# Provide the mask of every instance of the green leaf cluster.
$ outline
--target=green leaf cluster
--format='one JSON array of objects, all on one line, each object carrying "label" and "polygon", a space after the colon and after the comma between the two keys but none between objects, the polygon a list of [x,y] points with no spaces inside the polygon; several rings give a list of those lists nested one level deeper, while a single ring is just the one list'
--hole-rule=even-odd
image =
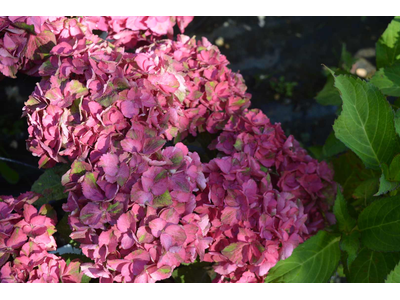
[{"label": "green leaf cluster", "polygon": [[[305,249],[315,254],[312,266],[324,267],[333,275],[335,265],[343,269],[346,282],[400,282],[400,104],[400,100],[392,101],[390,97],[400,97],[400,17],[395,17],[376,44],[376,61],[378,70],[369,81],[346,74],[350,69],[344,65],[342,69],[328,70],[330,74],[326,85],[316,98],[318,102],[324,105],[336,105],[341,107],[333,126],[333,132],[328,138],[322,149],[320,158],[329,160],[335,169],[335,180],[339,185],[333,210],[337,223],[321,236],[329,239],[320,244],[313,241],[318,239],[318,235],[296,248],[290,258],[278,263],[267,277],[271,281],[298,282],[328,282],[329,278],[320,272],[306,273],[298,266],[291,272],[283,272],[283,265],[287,269],[295,265],[296,259],[303,267],[308,261],[303,254]],[[330,263],[322,259],[330,254]],[[318,280],[310,276],[318,274]],[[347,61],[351,63],[350,57],[346,55]],[[337,241],[337,246],[333,247],[333,241]]]},{"label": "green leaf cluster", "polygon": [[326,85],[316,97],[317,102],[323,105],[338,105],[338,117],[333,126],[333,131],[323,147],[312,149],[316,158],[330,161],[335,171],[335,180],[338,184],[337,195],[333,209],[336,219],[335,225],[311,238],[295,249],[289,258],[279,262],[269,272],[266,282],[329,282],[330,276],[336,271],[344,274],[346,282],[400,282],[400,191],[400,99],[393,102],[387,97],[400,97],[400,17],[395,17],[376,44],[376,58],[378,70],[370,80],[366,81],[349,74],[353,63],[352,56],[343,48],[340,68],[330,69]]}]

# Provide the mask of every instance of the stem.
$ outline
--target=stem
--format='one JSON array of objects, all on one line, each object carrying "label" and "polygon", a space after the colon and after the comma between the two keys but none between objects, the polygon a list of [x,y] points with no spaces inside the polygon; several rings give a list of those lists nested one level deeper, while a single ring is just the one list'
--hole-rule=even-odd
[{"label": "stem", "polygon": [[3,157],[0,156],[0,160],[9,162],[19,164],[29,168],[41,171],[43,171],[39,169],[39,168],[26,163],[11,159]]}]

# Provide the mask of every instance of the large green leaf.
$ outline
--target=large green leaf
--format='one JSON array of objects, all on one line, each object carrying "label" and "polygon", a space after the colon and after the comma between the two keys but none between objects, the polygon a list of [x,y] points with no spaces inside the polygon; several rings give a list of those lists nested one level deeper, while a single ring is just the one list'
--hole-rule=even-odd
[{"label": "large green leaf", "polygon": [[349,232],[354,228],[356,224],[356,220],[350,216],[347,206],[346,200],[344,198],[341,192],[339,187],[338,186],[337,193],[337,194],[335,202],[333,209],[337,222],[340,231]]},{"label": "large green leaf", "polygon": [[344,75],[340,75],[335,78],[335,86],[340,90],[343,103],[343,109],[341,114],[335,122],[333,127],[335,132],[336,137],[360,157],[367,167],[374,169],[379,169],[382,163],[390,163],[400,143],[396,134],[393,121],[394,115],[392,108],[378,88],[367,82],[349,77]]},{"label": "large green leaf", "polygon": [[374,76],[371,78],[370,82],[374,85],[379,88],[384,95],[394,96],[396,97],[400,96],[400,62],[397,62],[391,66],[383,68],[376,72]]},{"label": "large green leaf", "polygon": [[400,59],[400,17],[395,17],[393,21],[390,23],[385,31],[379,39],[376,45],[376,54],[377,68],[380,69],[380,68],[392,65],[395,61]]},{"label": "large green leaf", "polygon": [[309,283],[321,283],[328,282],[333,273],[336,269],[338,265],[340,257],[340,252],[339,245],[340,237],[336,235],[328,233],[324,231],[319,231],[317,235],[314,236],[302,244],[295,248],[291,256],[284,260],[279,261],[269,272],[266,278],[266,282]]},{"label": "large green leaf", "polygon": [[362,235],[362,241],[364,245],[373,250],[380,251],[400,251],[400,195],[377,200],[370,205],[359,215],[358,222],[358,227]]},{"label": "large green leaf", "polygon": [[400,263],[398,263],[396,267],[390,272],[386,279],[385,283],[400,283]]},{"label": "large green leaf", "polygon": [[66,173],[70,166],[65,164],[59,165],[52,168],[46,170],[38,179],[32,186],[31,190],[38,193],[42,195],[40,199],[33,204],[38,207],[49,202],[53,200],[59,200],[63,199],[67,197],[67,193],[64,193],[64,188],[61,183],[61,178],[64,173]]},{"label": "large green leaf", "polygon": [[372,251],[364,247],[360,252],[357,257],[352,264],[347,277],[348,281],[354,283],[383,283],[385,280],[387,275],[395,266],[398,262],[400,258],[400,253],[392,252],[394,253],[385,253]]}]

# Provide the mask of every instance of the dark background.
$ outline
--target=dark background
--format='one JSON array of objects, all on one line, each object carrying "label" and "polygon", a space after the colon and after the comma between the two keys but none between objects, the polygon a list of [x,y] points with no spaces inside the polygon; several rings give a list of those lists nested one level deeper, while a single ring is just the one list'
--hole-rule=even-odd
[{"label": "dark background", "polygon": [[[252,96],[252,107],[262,109],[273,122],[281,122],[286,134],[292,134],[305,146],[322,145],[330,132],[335,116],[336,107],[322,106],[316,103],[314,98],[324,85],[326,80],[321,64],[334,67],[339,65],[343,42],[351,55],[356,55],[361,50],[373,49],[377,40],[393,17],[266,17],[262,19],[255,17],[195,17],[184,33],[190,36],[195,35],[199,39],[204,35],[211,42],[218,45],[221,51],[231,63],[230,68],[242,74]],[[0,174],[0,195],[18,195],[30,189],[31,185],[43,172],[36,167],[38,158],[34,157],[26,149],[24,141],[28,138],[26,120],[20,118],[23,105],[39,80],[19,73],[17,79],[0,77],[0,157],[12,159],[24,164],[0,161],[1,173],[7,172],[8,181]],[[376,60],[372,55],[366,59],[374,65]]]}]

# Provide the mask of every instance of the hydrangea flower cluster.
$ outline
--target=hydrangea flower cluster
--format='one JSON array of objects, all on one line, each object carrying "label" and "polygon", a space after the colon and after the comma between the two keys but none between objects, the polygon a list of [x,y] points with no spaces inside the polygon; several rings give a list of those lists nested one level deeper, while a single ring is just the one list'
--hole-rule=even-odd
[{"label": "hydrangea flower cluster", "polygon": [[10,196],[0,196],[0,282],[4,283],[9,282],[81,282],[82,274],[79,270],[80,264],[78,261],[72,261],[67,264],[62,258],[47,252],[56,250],[56,243],[53,236],[57,219],[54,211],[47,204],[42,206],[38,211],[32,204],[40,197],[32,192],[28,192],[21,195],[17,198]]},{"label": "hydrangea flower cluster", "polygon": [[[83,273],[102,282],[153,282],[170,277],[174,269],[184,263],[192,263],[199,257],[200,261],[212,262],[217,275],[216,282],[261,282],[278,260],[288,258],[295,247],[334,219],[329,212],[336,190],[332,172],[326,163],[311,158],[292,136],[286,137],[280,125],[271,123],[267,116],[258,110],[249,110],[250,98],[241,75],[230,70],[225,56],[205,38],[199,41],[180,34],[176,40],[158,40],[163,34],[171,35],[175,22],[183,30],[193,17],[129,17],[29,18],[24,19],[1,18],[0,50],[0,71],[7,76],[14,76],[18,69],[43,77],[25,104],[24,110],[29,126],[28,150],[40,158],[38,166],[49,168],[58,163],[72,162],[71,169],[61,178],[69,197],[63,208],[69,215],[69,224],[72,230],[71,238],[78,242],[84,254],[94,262],[81,265]],[[218,152],[218,156],[207,163],[202,163],[198,154],[189,152],[184,143],[187,136],[196,136],[201,132],[218,136],[209,148]],[[51,35],[52,46],[45,50],[46,54],[36,60],[26,55],[29,43],[24,40]],[[47,266],[62,265],[62,261],[48,253],[51,261],[41,262]],[[51,275],[54,280],[72,272],[63,265],[64,272]],[[95,30],[106,31],[107,41],[94,34]],[[8,261],[4,274],[10,274],[12,264]]]},{"label": "hydrangea flower cluster", "polygon": [[28,100],[24,109],[28,119],[30,137],[28,143],[29,150],[34,154],[41,157],[39,166],[52,167],[57,162],[65,162],[66,157],[71,160],[88,157],[91,151],[105,153],[107,146],[125,135],[131,123],[146,122],[149,128],[155,128],[160,131],[160,135],[169,140],[174,138],[181,139],[190,134],[195,136],[198,132],[216,133],[228,123],[232,124],[250,104],[250,95],[245,92],[246,88],[240,75],[234,73],[227,68],[228,61],[218,50],[205,39],[198,42],[180,34],[177,41],[165,40],[137,50],[135,54],[124,52],[124,48],[116,48],[108,42],[91,43],[85,52],[76,52],[70,56],[59,56],[52,75],[43,79]]},{"label": "hydrangea flower cluster", "polygon": [[217,280],[236,282],[262,282],[269,269],[275,265],[278,260],[288,258],[296,246],[325,225],[325,218],[334,223],[333,215],[327,212],[335,194],[335,185],[332,172],[325,162],[319,163],[308,155],[291,136],[287,139],[279,124],[271,124],[267,116],[258,110],[245,111],[238,122],[234,130],[228,129],[222,132],[217,139],[210,147],[220,151],[221,155],[203,166],[208,182],[207,189],[201,196],[202,205],[198,205],[196,212],[209,214],[212,225],[209,234],[214,240],[204,261],[215,262],[215,271],[221,275]]},{"label": "hydrangea flower cluster", "polygon": [[[0,17],[0,73],[6,76],[14,78],[19,70],[29,75],[36,76],[47,76],[47,70],[53,64],[47,60],[54,54],[65,56],[70,54],[85,51],[88,44],[98,41],[98,37],[93,34],[93,30],[101,30],[107,32],[110,38],[117,46],[122,45],[128,48],[133,47],[139,42],[144,46],[167,34],[172,35],[176,21],[182,33],[194,17],[80,17],[74,18],[37,16],[33,17],[19,16],[13,17]],[[58,60],[53,57],[52,62]]]},{"label": "hydrangea flower cluster", "polygon": [[95,262],[83,264],[82,271],[91,278],[100,278],[100,282],[153,282],[170,277],[172,271],[182,263],[193,263],[198,255],[202,259],[212,239],[206,236],[209,229],[208,215],[195,213],[196,201],[194,193],[202,190],[207,186],[198,154],[189,152],[186,146],[180,143],[162,150],[164,141],[155,137],[156,132],[137,124],[132,126],[125,139],[107,153],[89,163],[76,161],[72,164],[72,168],[63,176],[63,183],[69,191],[68,201],[64,206],[64,210],[71,213],[69,222],[73,230],[71,237],[81,243],[82,252]]},{"label": "hydrangea flower cluster", "polygon": [[171,38],[173,35],[173,28],[177,22],[180,31],[183,33],[188,24],[193,20],[193,16],[179,16],[175,17],[163,16],[138,16],[122,17],[104,16],[102,17],[84,17],[82,23],[88,27],[90,31],[99,30],[107,33],[107,38],[111,40],[117,46],[123,46],[128,49],[134,49],[140,43],[143,47],[143,42],[154,41],[162,36],[167,35]]}]

